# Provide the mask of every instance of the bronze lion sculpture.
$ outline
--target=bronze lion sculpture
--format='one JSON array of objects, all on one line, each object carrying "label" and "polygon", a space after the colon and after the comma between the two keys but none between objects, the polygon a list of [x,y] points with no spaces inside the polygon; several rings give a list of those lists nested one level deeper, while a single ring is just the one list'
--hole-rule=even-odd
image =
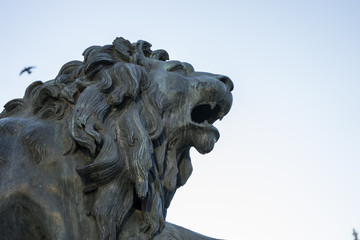
[{"label": "bronze lion sculpture", "polygon": [[194,146],[200,153],[209,153],[219,137],[219,132],[212,124],[227,114],[231,107],[233,83],[226,76],[194,71],[190,64],[177,61],[170,61],[166,50],[152,51],[148,42],[141,40],[133,44],[123,38],[116,38],[111,45],[89,47],[84,52],[84,61],[72,61],[65,64],[55,79],[44,83],[39,81],[33,83],[27,88],[23,98],[9,101],[0,115],[0,239],[154,239],[211,239],[169,223],[165,222],[166,212],[177,189],[186,183],[192,171],[189,149]]}]

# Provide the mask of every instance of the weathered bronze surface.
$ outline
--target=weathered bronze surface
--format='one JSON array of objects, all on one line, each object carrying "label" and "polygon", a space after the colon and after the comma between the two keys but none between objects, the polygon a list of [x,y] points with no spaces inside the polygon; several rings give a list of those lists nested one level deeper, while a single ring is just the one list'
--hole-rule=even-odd
[{"label": "weathered bronze surface", "polygon": [[47,82],[34,82],[28,87],[23,98],[9,101],[0,115],[0,239],[174,239],[211,239],[165,221],[166,212],[177,189],[186,183],[192,171],[189,149],[194,146],[200,153],[209,153],[219,137],[219,132],[212,124],[226,114],[231,108],[233,83],[228,77],[210,73],[196,72],[190,64],[177,61],[169,61],[167,52],[163,50],[151,51],[149,42],[141,41],[132,44],[123,38],[116,38],[111,45],[90,47],[84,51],[84,61],[72,61],[65,64],[55,79]]}]

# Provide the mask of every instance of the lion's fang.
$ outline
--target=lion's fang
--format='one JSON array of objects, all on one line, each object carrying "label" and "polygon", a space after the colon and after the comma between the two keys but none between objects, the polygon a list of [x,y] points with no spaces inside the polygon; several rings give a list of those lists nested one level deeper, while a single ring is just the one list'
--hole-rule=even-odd
[{"label": "lion's fang", "polygon": [[215,108],[216,104],[215,102],[211,103],[210,106],[211,110],[213,110]]}]

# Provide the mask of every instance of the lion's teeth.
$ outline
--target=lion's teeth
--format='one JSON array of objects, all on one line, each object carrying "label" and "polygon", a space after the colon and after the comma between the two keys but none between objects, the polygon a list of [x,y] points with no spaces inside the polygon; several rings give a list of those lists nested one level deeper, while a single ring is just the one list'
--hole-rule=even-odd
[{"label": "lion's teeth", "polygon": [[205,119],[204,124],[208,124],[208,121],[206,120]]},{"label": "lion's teeth", "polygon": [[215,108],[216,104],[215,102],[210,104],[211,110],[213,110]]}]

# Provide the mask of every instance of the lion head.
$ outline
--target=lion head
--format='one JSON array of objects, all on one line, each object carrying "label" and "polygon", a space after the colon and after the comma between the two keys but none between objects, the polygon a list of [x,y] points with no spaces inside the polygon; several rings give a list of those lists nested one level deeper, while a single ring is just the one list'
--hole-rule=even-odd
[{"label": "lion head", "polygon": [[[76,170],[84,185],[83,194],[89,197],[90,207],[89,214],[94,216],[101,239],[110,239],[120,233],[128,217],[135,211],[140,211],[143,217],[142,231],[147,233],[150,238],[160,232],[163,227],[167,210],[177,188],[185,184],[192,171],[189,149],[194,146],[200,153],[207,153],[211,151],[219,137],[219,132],[212,124],[227,114],[231,107],[233,83],[225,76],[195,71],[190,64],[178,61],[170,61],[167,52],[163,50],[152,51],[148,42],[140,41],[132,44],[123,38],[116,38],[111,45],[90,47],[84,51],[84,61],[72,61],[65,64],[55,79],[44,83],[36,81],[27,88],[24,98],[13,100],[6,104],[0,117],[29,117],[42,121],[51,121],[62,122],[66,128],[69,144],[64,144],[64,155],[73,155],[80,151],[91,157],[91,161],[79,166]],[[41,155],[39,148],[34,148],[33,154]]]}]

